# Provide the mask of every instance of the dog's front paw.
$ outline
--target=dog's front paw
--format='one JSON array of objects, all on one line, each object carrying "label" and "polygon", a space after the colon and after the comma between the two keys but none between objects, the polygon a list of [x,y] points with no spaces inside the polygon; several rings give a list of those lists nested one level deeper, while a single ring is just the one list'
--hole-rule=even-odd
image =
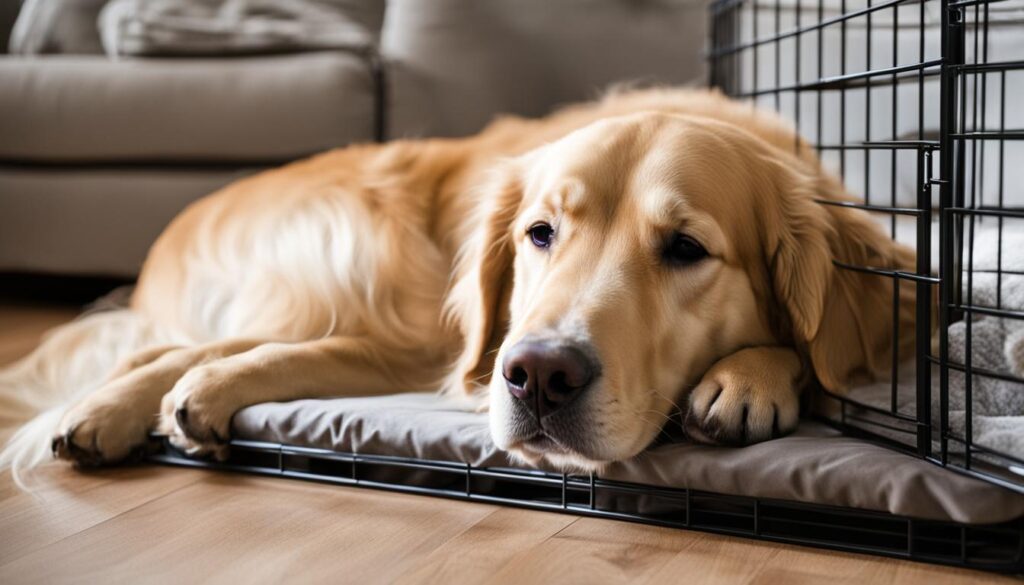
[{"label": "dog's front paw", "polygon": [[[689,408],[683,427],[691,439],[703,443],[727,445],[746,445],[781,436],[795,429],[799,419],[799,395],[794,385],[793,364],[766,362],[759,355],[757,360],[728,358],[711,369],[689,396]],[[734,356],[742,356],[742,351]]]},{"label": "dog's front paw", "polygon": [[228,387],[232,382],[232,377],[214,363],[190,369],[164,398],[161,410],[161,429],[171,437],[171,442],[191,455],[205,455],[222,453],[230,438],[230,424],[236,408],[228,401]]},{"label": "dog's front paw", "polygon": [[86,466],[95,466],[120,462],[140,456],[146,446],[149,426],[152,422],[152,414],[136,412],[130,403],[112,403],[96,400],[86,400],[71,408],[63,417],[51,442],[51,448],[55,457]]},{"label": "dog's front paw", "polygon": [[159,434],[164,435],[172,446],[191,457],[213,459],[220,461],[225,461],[231,452],[228,444],[224,444],[212,442],[202,442],[194,440],[186,436],[179,427],[174,415],[173,402],[167,400],[160,416],[160,422],[157,428]]}]

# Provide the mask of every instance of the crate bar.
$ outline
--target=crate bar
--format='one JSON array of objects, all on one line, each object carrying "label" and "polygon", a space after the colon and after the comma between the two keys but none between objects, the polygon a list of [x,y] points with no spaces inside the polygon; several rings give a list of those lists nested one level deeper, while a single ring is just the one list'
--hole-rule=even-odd
[{"label": "crate bar", "polygon": [[959,0],[957,1],[948,3],[947,7],[953,9],[971,7],[981,4],[994,4],[1007,1],[1009,0]]},{"label": "crate bar", "polygon": [[[898,98],[898,85],[900,81],[900,74],[893,73],[889,81],[891,96],[890,106],[891,110],[891,140],[896,142],[896,138],[899,134],[897,121],[899,109]],[[894,25],[892,28],[891,67],[895,69],[899,64],[898,58],[899,36],[899,5],[894,5],[892,17]],[[895,148],[890,151],[890,205],[895,207],[897,202],[897,179],[898,175],[897,170],[898,154]],[[897,229],[897,216],[890,216],[890,237],[895,240]]]},{"label": "crate bar", "polygon": [[[917,280],[915,286],[915,329],[916,413],[918,420],[917,447],[919,456],[927,458],[931,455],[932,445],[932,394],[931,367],[928,358],[931,340],[932,285],[936,284],[930,275],[931,269],[931,224],[932,206],[931,161],[932,151],[918,151],[917,177],[918,187],[917,207],[923,211],[916,219],[916,274],[928,280]],[[894,324],[898,327],[899,317],[898,278],[894,286],[893,315]],[[894,356],[898,358],[899,334],[893,338]],[[919,90],[919,115],[923,115],[923,90]],[[895,395],[895,374],[898,370],[898,361],[894,360],[892,367],[894,375],[894,390]],[[896,398],[894,394],[892,401],[895,411]],[[919,120],[919,132],[923,123]]]},{"label": "crate bar", "polygon": [[[795,131],[794,148],[794,153],[799,154],[802,140],[801,125],[801,103],[800,96],[794,96],[794,127]],[[795,73],[794,78],[797,84],[801,84],[802,74],[801,69],[802,37],[802,33],[795,36],[794,65],[794,69]],[[799,29],[802,19],[802,10],[803,2],[799,0],[796,4],[795,25]]]},{"label": "crate bar", "polygon": [[844,149],[851,150],[914,150],[935,149],[939,146],[937,142],[929,141],[873,141],[871,142],[863,142],[855,144],[833,144],[817,145],[816,147],[821,150],[840,150]]},{"label": "crate bar", "polygon": [[956,65],[952,67],[960,72],[970,74],[994,72],[1001,72],[1024,69],[1024,61],[1011,61],[1009,62],[996,62],[968,63]]},{"label": "crate bar", "polygon": [[[872,112],[872,92],[871,79],[867,78],[865,84],[864,142],[871,143]],[[872,55],[874,47],[872,41],[872,12],[866,15],[866,42],[864,43],[865,65],[866,70],[872,70]],[[870,204],[871,184],[871,153],[866,150],[863,154],[864,162],[863,190],[865,202]],[[867,8],[872,7],[872,0],[867,0]],[[840,141],[845,145],[846,139]]]},{"label": "crate bar", "polygon": [[[901,428],[891,424],[886,424],[883,422],[851,414],[847,416],[848,421],[856,422],[871,427],[883,429],[891,432],[904,434],[914,436],[916,437],[916,421],[914,425],[914,429]],[[886,416],[891,413],[885,412]],[[897,411],[893,414],[899,414]],[[895,410],[895,406],[891,407]],[[889,418],[894,418],[890,416]]]},{"label": "crate bar", "polygon": [[1024,130],[994,131],[976,131],[964,132],[950,134],[951,138],[976,141],[991,140],[1024,140]]},{"label": "crate bar", "polygon": [[[894,415],[898,415],[899,378],[899,368],[900,364],[899,353],[899,343],[893,342],[891,352],[890,377],[891,381],[890,386],[890,412]],[[900,324],[899,313],[900,305],[899,301],[900,295],[900,279],[896,277],[893,281],[893,293],[891,301],[892,321],[892,340],[900,340]]]},{"label": "crate bar", "polygon": [[[997,307],[1002,307],[1002,281],[1003,273],[1001,269],[1002,265],[1004,216],[999,216],[998,221],[997,244],[997,262],[996,303]],[[1005,157],[1005,141],[999,141],[999,157],[997,190],[998,198],[997,205],[999,209],[1005,209],[1004,184],[1005,171],[1004,167]],[[1006,71],[1000,71],[1000,108],[999,131],[1004,132],[1006,128],[1005,124],[1006,112]]]},{"label": "crate bar", "polygon": [[939,283],[938,278],[900,271],[860,266],[849,264],[833,259],[832,263],[836,266],[845,269],[854,271],[882,276],[894,277],[912,281],[932,283]]},{"label": "crate bar", "polygon": [[[931,319],[931,285],[918,281],[915,288],[915,363],[916,382],[917,448],[919,456],[926,458],[931,456],[932,445],[931,394],[931,366],[927,359],[930,349]],[[918,150],[917,155],[917,207],[927,212],[917,217],[916,270],[919,275],[930,276],[931,243],[932,179],[932,150]],[[924,94],[924,70],[918,70],[918,105],[917,138],[923,140],[925,111]],[[918,62],[925,62],[925,7],[923,2],[919,5],[918,24]],[[894,297],[894,322],[899,324],[898,295]],[[894,355],[898,360],[898,335],[893,338]],[[894,375],[898,372],[898,365],[895,359],[892,368]],[[899,28],[899,23],[894,20],[894,28]],[[894,394],[893,404],[895,410],[896,398]]]},{"label": "crate bar", "polygon": [[952,309],[957,309],[969,314],[974,313],[1002,318],[1020,320],[1024,320],[1024,310],[1011,310],[967,304],[960,304],[954,303],[949,306]]},{"label": "crate bar", "polygon": [[918,217],[923,215],[928,218],[928,212],[917,208],[896,207],[892,207],[854,203],[845,201],[840,201],[819,199],[814,202],[824,205],[857,209],[873,212],[888,213],[899,215],[905,215]]},{"label": "crate bar", "polygon": [[835,394],[827,390],[823,390],[823,394],[832,399],[837,401],[857,407],[857,408],[872,412],[902,421],[915,424],[918,422],[916,417],[911,416],[898,413],[894,415],[887,410],[865,403],[861,403],[853,399]]},{"label": "crate bar", "polygon": [[[756,90],[760,84],[758,82],[758,78],[761,74],[761,69],[758,65],[758,47],[753,47],[751,54],[751,59],[754,63],[750,70],[753,75],[752,87]],[[751,7],[751,26],[753,30],[751,33],[755,39],[758,38],[758,29],[760,25],[760,17],[758,13],[758,3],[755,1]],[[739,89],[739,86],[735,86],[732,91]],[[737,6],[735,10],[741,10],[741,6]],[[757,107],[756,102],[750,106]],[[738,56],[743,53],[737,53]]]},{"label": "crate bar", "polygon": [[[816,91],[834,89],[841,90],[850,86],[844,86],[845,82],[863,80],[869,78],[938,68],[942,63],[942,59],[935,59],[921,63],[917,63],[900,66],[822,78],[816,81],[806,84],[795,84],[779,88],[771,88],[735,93],[733,97],[744,98],[758,97],[762,95],[774,94],[776,92],[793,92]],[[931,74],[938,74],[937,71]]]},{"label": "crate bar", "polygon": [[[830,80],[839,79],[843,82],[851,80],[847,78],[847,20],[843,19],[839,24],[840,28],[840,49],[839,53],[840,75],[832,78],[827,78],[818,82],[824,86],[830,84]],[[846,126],[847,113],[845,83],[841,83],[839,87],[839,144],[845,144],[847,135]],[[846,164],[848,151],[844,150],[839,152],[840,158],[839,172],[840,180],[845,183],[846,179]],[[840,6],[841,14],[845,15],[847,8],[847,0],[840,0]],[[864,81],[868,82],[869,78],[865,76]]]},{"label": "crate bar", "polygon": [[941,0],[942,57],[943,61],[940,80],[940,142],[943,146],[940,152],[940,175],[946,182],[939,185],[940,207],[940,245],[939,330],[939,360],[940,422],[939,429],[941,465],[949,465],[948,439],[949,427],[949,348],[948,329],[951,323],[950,305],[954,296],[954,238],[956,234],[953,224],[953,216],[946,211],[958,205],[954,200],[953,187],[960,178],[955,166],[959,160],[952,138],[957,99],[956,67],[963,65],[963,37],[962,16],[958,8],[951,7],[950,0]]},{"label": "crate bar", "polygon": [[[1024,379],[1010,374],[999,372],[976,366],[972,366],[970,369],[975,375],[1016,384],[1024,384]],[[962,364],[949,360],[944,363],[948,368],[966,374],[968,369],[966,364]]]},{"label": "crate bar", "polygon": [[[817,7],[817,20],[818,26],[816,30],[816,38],[817,42],[816,49],[816,70],[817,78],[820,79],[824,77],[823,55],[824,49],[824,28],[822,24],[824,20],[824,4],[825,0],[818,0]],[[822,144],[823,122],[823,92],[816,92],[816,144]],[[819,148],[816,151],[820,158],[821,149]],[[798,79],[798,85],[802,83]]]},{"label": "crate bar", "polygon": [[1024,210],[1008,209],[999,209],[980,207],[982,208],[968,208],[957,206],[952,206],[943,210],[951,215],[964,215],[987,216],[1017,219],[1024,219]]}]

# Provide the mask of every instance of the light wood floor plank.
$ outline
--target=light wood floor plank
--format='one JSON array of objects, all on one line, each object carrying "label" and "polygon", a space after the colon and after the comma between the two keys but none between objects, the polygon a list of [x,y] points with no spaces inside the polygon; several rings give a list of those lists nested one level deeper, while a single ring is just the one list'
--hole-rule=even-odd
[{"label": "light wood floor plank", "polygon": [[682,549],[646,582],[657,583],[687,581],[727,585],[751,583],[773,565],[773,560],[778,552],[779,545],[709,534],[702,534],[693,538],[689,545]]},{"label": "light wood floor plank", "polygon": [[26,492],[15,486],[9,473],[0,474],[0,564],[6,563],[99,524],[199,480],[199,474],[186,470],[168,468],[134,467],[84,472],[76,471],[63,464],[53,464],[37,470],[27,478],[31,491]]},{"label": "light wood floor plank", "polygon": [[832,585],[858,585],[866,583],[882,585],[902,585],[908,583],[926,583],[930,585],[977,584],[1021,584],[1021,579],[982,573],[977,571],[928,565],[888,559],[883,557],[818,550],[807,547],[782,546],[769,564],[750,581],[751,585],[774,585],[780,583],[799,585],[818,583],[828,583]]},{"label": "light wood floor plank", "polygon": [[401,576],[397,583],[430,583],[447,584],[464,582],[469,583],[480,583],[501,568],[516,562],[517,558],[534,547],[538,546],[577,520],[574,516],[545,512],[508,508],[501,508],[490,514],[465,531],[436,549],[415,568]]},{"label": "light wood floor plank", "polygon": [[582,518],[545,541],[518,555],[485,583],[506,584],[525,583],[633,583],[648,580],[673,558],[679,549],[688,545],[697,535],[674,530],[591,518]]},{"label": "light wood floor plank", "polygon": [[0,567],[0,582],[43,583],[85,581],[129,582],[143,577],[147,582],[281,583],[285,581],[306,582],[389,582],[456,535],[462,533],[495,510],[493,506],[460,503],[367,490],[202,472],[202,480]]}]

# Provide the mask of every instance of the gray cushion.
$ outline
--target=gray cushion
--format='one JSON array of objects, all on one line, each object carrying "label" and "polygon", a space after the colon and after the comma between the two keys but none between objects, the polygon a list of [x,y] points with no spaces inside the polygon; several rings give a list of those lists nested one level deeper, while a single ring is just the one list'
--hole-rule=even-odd
[{"label": "gray cushion", "polygon": [[362,57],[343,53],[316,53],[259,58],[128,60],[115,62],[104,58],[54,56],[38,59],[0,58],[0,158],[83,161],[88,160],[186,159],[237,160],[290,158],[373,138],[373,82],[369,67]]},{"label": "gray cushion", "polygon": [[[897,515],[971,523],[995,523],[1024,516],[1024,496],[937,467],[927,462],[840,434],[819,424],[805,423],[791,436],[743,448],[721,448],[678,443],[658,446],[632,460],[611,465],[601,476],[608,479],[696,489],[728,494],[801,501],[888,512]],[[373,398],[356,398],[260,404],[243,410],[234,416],[234,432],[238,438],[364,454],[391,455],[467,463],[487,467],[511,467],[508,457],[491,443],[486,414],[463,411],[454,403],[430,394],[410,394]]]},{"label": "gray cushion", "polygon": [[546,114],[553,106],[590,99],[612,83],[630,81],[680,84],[700,76],[703,70],[702,49],[707,18],[703,0],[649,0],[641,2],[594,0],[389,0],[381,44],[382,53],[388,64],[391,136],[398,137],[418,135],[465,135],[477,131],[498,112],[526,115]]}]

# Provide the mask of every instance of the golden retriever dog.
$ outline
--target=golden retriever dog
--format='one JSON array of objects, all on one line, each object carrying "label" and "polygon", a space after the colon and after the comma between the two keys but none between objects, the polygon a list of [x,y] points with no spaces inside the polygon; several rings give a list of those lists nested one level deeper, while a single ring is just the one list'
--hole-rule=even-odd
[{"label": "golden retriever dog", "polygon": [[[912,270],[915,253],[892,242],[865,212],[835,204],[849,199],[839,181],[825,172],[810,148],[779,118],[706,91],[664,89],[623,92],[537,120],[504,118],[472,137],[347,147],[239,181],[191,205],[172,222],[150,251],[128,309],[90,315],[55,331],[37,351],[0,375],[0,405],[6,418],[31,421],[12,439],[3,455],[4,465],[31,466],[48,453],[85,465],[115,463],[136,454],[156,429],[191,454],[224,457],[235,412],[260,402],[433,390],[466,397],[468,407],[488,407],[493,441],[516,458],[566,469],[593,470],[640,453],[658,434],[667,416],[681,411],[688,436],[707,443],[740,445],[780,436],[797,426],[800,390],[815,382],[832,392],[888,372],[893,330],[892,279],[838,268],[834,262]],[[903,287],[899,314],[902,350],[912,345],[913,287]]]}]

